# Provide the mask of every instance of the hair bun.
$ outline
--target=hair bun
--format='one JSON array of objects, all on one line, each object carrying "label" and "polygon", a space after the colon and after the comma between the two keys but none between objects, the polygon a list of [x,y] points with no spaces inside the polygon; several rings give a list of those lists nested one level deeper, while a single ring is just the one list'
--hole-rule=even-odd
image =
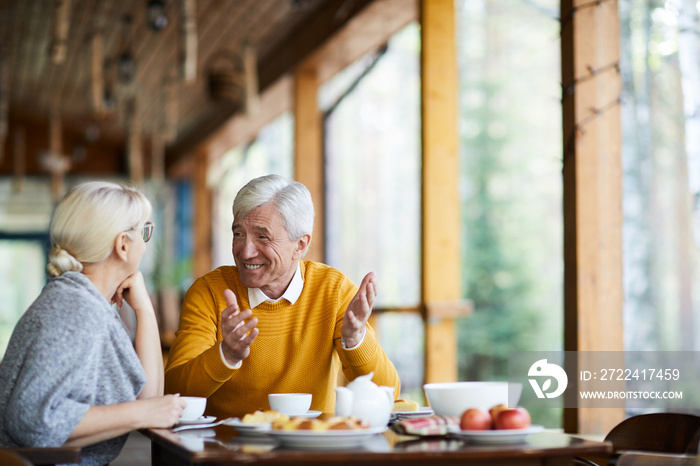
[{"label": "hair bun", "polygon": [[57,277],[68,271],[72,271],[81,272],[83,269],[83,265],[71,254],[60,246],[53,244],[50,250],[46,270],[50,277]]}]

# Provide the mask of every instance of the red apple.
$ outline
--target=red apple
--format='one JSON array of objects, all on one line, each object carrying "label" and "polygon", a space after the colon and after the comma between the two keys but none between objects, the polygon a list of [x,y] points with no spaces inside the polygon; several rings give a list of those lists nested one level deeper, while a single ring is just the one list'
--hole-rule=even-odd
[{"label": "red apple", "polygon": [[496,429],[523,429],[529,427],[531,424],[531,417],[528,411],[520,406],[516,408],[500,410],[494,424]]},{"label": "red apple", "polygon": [[489,412],[493,423],[495,424],[497,418],[499,413],[504,410],[508,409],[507,405],[503,404],[499,404],[494,406],[489,410]]},{"label": "red apple", "polygon": [[460,420],[460,428],[463,430],[490,430],[492,427],[492,420],[490,414],[484,410],[477,408],[469,408],[462,413]]}]

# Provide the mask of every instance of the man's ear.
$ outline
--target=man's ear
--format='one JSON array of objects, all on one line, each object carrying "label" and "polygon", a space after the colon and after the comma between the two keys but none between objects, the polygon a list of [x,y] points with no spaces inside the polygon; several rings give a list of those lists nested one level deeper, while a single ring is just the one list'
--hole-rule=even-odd
[{"label": "man's ear", "polygon": [[128,254],[130,250],[130,244],[128,240],[127,242],[127,237],[126,233],[122,232],[115,238],[114,245],[114,252],[120,260],[126,262],[128,259]]},{"label": "man's ear", "polygon": [[295,252],[295,259],[299,259],[304,257],[308,250],[311,240],[311,235],[305,233],[297,242],[297,248]]}]

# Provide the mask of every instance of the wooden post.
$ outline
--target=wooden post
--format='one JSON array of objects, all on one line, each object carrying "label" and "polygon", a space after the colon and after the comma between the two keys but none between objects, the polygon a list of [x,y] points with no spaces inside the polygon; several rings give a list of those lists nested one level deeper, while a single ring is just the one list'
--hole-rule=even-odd
[{"label": "wooden post", "polygon": [[22,191],[26,164],[26,140],[24,127],[16,127],[14,131],[13,172],[13,190],[18,193]]},{"label": "wooden post", "polygon": [[294,179],[308,187],[314,201],[315,213],[314,231],[310,247],[305,259],[323,262],[325,257],[324,207],[325,192],[324,185],[324,163],[322,141],[322,119],[317,102],[318,85],[316,68],[312,66],[298,66],[295,72],[294,87],[294,115],[295,119],[294,148]]},{"label": "wooden post", "polygon": [[143,183],[144,171],[142,134],[140,116],[139,110],[135,99],[131,99],[127,105],[128,144],[128,154],[130,181],[134,186],[139,186]]},{"label": "wooden post", "polygon": [[67,44],[70,22],[71,0],[54,0],[55,12],[54,11],[52,41],[51,41],[49,53],[53,64],[57,65],[61,65],[65,60],[67,52]]},{"label": "wooden post", "polygon": [[196,0],[181,0],[181,35],[180,39],[181,45],[180,68],[180,75],[183,81],[190,84],[194,83],[197,78],[197,60],[198,38],[196,16],[197,18],[197,10]]},{"label": "wooden post", "polygon": [[104,69],[104,38],[102,33],[97,33],[92,36],[91,57],[91,87],[92,107],[94,112],[99,115],[104,114],[104,94],[105,90]]},{"label": "wooden post", "polygon": [[9,87],[9,60],[6,59],[6,51],[4,46],[0,46],[0,163],[1,165],[4,158],[7,135],[9,130],[9,100],[10,96]]},{"label": "wooden post", "polygon": [[150,176],[152,180],[163,181],[165,176],[165,145],[163,136],[161,132],[157,130],[154,130],[151,136],[151,167]]},{"label": "wooden post", "polygon": [[[561,38],[562,58],[564,159],[563,164],[564,214],[564,260],[565,350],[570,351],[623,351],[622,315],[623,305],[622,272],[622,190],[620,109],[621,81],[619,73],[619,22],[617,0],[590,2],[586,0],[561,0],[562,26]],[[564,426],[567,432],[606,433],[624,417],[624,409],[565,409]]]},{"label": "wooden post", "polygon": [[49,139],[49,151],[48,155],[44,160],[44,164],[51,175],[51,190],[53,199],[58,200],[63,194],[65,190],[64,183],[65,174],[70,168],[71,163],[69,158],[62,155],[63,146],[62,121],[55,104],[50,116]]},{"label": "wooden post", "polygon": [[177,81],[173,79],[164,79],[163,82],[162,93],[161,97],[163,101],[163,117],[162,125],[164,142],[170,143],[176,140],[177,136],[178,110]]},{"label": "wooden post", "polygon": [[192,227],[193,235],[193,257],[192,272],[194,277],[198,277],[210,271],[212,266],[212,195],[211,190],[207,183],[207,173],[209,169],[209,148],[205,145],[198,148],[195,154],[192,183],[193,199],[193,223]]},{"label": "wooden post", "polygon": [[443,315],[446,303],[454,303],[454,309],[461,308],[460,251],[460,206],[458,194],[458,178],[459,170],[457,120],[458,86],[454,0],[421,0],[421,21],[422,49],[421,56],[423,144],[423,205],[422,209],[423,227],[423,237],[422,298],[426,309],[425,382],[457,381],[457,350],[456,327],[450,311]]},{"label": "wooden post", "polygon": [[243,52],[243,57],[245,80],[245,105],[246,113],[255,115],[260,112],[260,99],[258,86],[257,63],[258,62],[256,49],[251,44],[245,44]]}]

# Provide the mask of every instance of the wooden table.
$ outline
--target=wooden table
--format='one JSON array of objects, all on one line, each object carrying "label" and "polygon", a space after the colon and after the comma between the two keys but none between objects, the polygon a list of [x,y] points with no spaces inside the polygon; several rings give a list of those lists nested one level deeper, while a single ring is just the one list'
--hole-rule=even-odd
[{"label": "wooden table", "polygon": [[7,449],[25,458],[35,465],[71,464],[80,463],[81,459],[81,449],[78,447],[57,447],[53,448],[43,447],[12,447]]},{"label": "wooden table", "polygon": [[613,452],[612,443],[581,439],[559,432],[546,431],[534,434],[521,443],[513,444],[479,445],[466,440],[443,438],[421,438],[401,436],[391,431],[376,435],[359,448],[332,450],[301,450],[282,447],[273,439],[240,435],[233,427],[219,426],[213,429],[184,431],[175,434],[169,429],[151,429],[142,431],[152,442],[152,462],[154,466],[169,465],[225,465],[248,464],[275,465],[301,465],[305,466],[342,464],[403,465],[523,465],[570,465],[574,456],[606,458]]}]

